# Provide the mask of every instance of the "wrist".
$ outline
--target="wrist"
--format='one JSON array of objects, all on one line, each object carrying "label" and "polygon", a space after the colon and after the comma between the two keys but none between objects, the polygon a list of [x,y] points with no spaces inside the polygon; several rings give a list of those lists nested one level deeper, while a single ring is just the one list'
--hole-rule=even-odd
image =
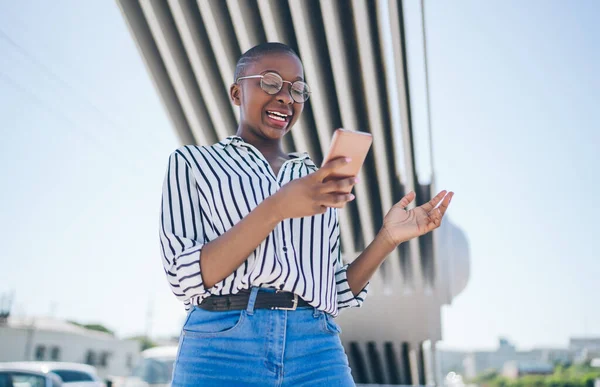
[{"label": "wrist", "polygon": [[386,250],[392,251],[402,242],[396,242],[387,229],[388,228],[382,227],[376,236],[375,241],[380,245]]},{"label": "wrist", "polygon": [[277,193],[275,193],[264,200],[260,205],[265,208],[266,219],[270,222],[277,224],[281,222],[286,218],[284,214],[283,207],[280,202],[279,197]]}]

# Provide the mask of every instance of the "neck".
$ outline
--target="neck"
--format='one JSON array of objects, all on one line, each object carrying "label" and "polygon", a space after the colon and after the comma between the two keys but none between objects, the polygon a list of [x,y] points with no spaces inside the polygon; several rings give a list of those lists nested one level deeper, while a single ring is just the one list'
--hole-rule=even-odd
[{"label": "neck", "polygon": [[286,153],[283,151],[282,140],[280,139],[272,140],[274,139],[267,139],[248,132],[244,131],[238,129],[236,135],[242,138],[246,142],[252,145],[260,151],[267,160],[271,160],[280,157],[287,157]]}]

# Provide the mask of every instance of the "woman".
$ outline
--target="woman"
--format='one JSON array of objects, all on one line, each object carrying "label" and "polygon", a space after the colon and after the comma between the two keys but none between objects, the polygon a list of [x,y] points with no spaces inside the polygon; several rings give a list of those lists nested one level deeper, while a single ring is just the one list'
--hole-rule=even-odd
[{"label": "woman", "polygon": [[303,80],[303,65],[294,51],[281,43],[265,43],[250,49],[238,61],[230,96],[234,104],[240,108],[240,122],[236,135],[211,146],[183,146],[170,156],[163,192],[160,236],[164,268],[172,290],[189,311],[183,327],[173,374],[173,386],[271,386],[354,386],[339,334],[339,328],[333,319],[341,309],[361,306],[367,292],[368,281],[388,254],[401,243],[439,227],[453,194],[443,191],[427,204],[411,210],[404,210],[415,198],[414,191],[408,194],[389,211],[376,238],[352,264],[343,266],[340,252],[338,210],[355,197],[350,193],[357,181],[354,177],[324,182],[327,177],[350,160],[335,159],[318,169],[306,153],[284,154],[281,141],[299,118],[310,92]]}]

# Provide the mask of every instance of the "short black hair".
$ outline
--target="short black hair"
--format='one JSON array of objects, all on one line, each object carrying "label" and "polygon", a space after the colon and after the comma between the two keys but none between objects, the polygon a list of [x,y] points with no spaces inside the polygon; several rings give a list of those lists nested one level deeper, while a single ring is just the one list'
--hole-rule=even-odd
[{"label": "short black hair", "polygon": [[251,48],[241,55],[236,65],[234,77],[234,82],[243,75],[245,70],[253,63],[262,56],[270,54],[286,54],[293,55],[301,61],[297,53],[290,47],[285,44],[277,42],[267,42],[258,45]]}]

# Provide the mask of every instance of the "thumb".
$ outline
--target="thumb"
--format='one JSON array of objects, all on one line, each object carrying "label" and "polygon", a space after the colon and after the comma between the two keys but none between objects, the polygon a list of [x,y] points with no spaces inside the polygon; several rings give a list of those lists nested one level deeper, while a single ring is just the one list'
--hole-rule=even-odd
[{"label": "thumb", "polygon": [[323,181],[327,177],[335,172],[342,167],[349,163],[352,159],[345,157],[339,157],[324,164],[315,174]]},{"label": "thumb", "polygon": [[417,194],[413,191],[411,191],[402,198],[397,204],[399,206],[403,208],[405,208],[415,199],[416,195]]}]

